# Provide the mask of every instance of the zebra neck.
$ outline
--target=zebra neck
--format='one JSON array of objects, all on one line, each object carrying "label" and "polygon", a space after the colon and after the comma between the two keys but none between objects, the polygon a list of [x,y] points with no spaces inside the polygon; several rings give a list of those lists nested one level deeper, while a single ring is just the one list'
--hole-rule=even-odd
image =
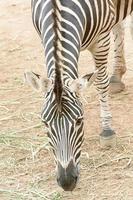
[{"label": "zebra neck", "polygon": [[[55,80],[60,71],[60,77],[61,79],[65,79],[69,78],[72,79],[76,79],[78,76],[78,69],[77,65],[80,51],[82,34],[80,28],[79,29],[76,27],[77,19],[73,17],[74,13],[70,18],[70,13],[66,12],[68,9],[68,7],[64,7],[66,5],[62,2],[53,0],[50,2],[52,2],[53,12],[50,12],[52,11],[48,9],[48,15],[49,21],[50,22],[44,21],[45,28],[42,29],[43,33],[42,32],[43,38],[43,43],[45,48],[46,66],[47,64],[48,77],[55,77]],[[65,8],[65,11],[63,9]]]},{"label": "zebra neck", "polygon": [[[68,45],[66,42],[62,41],[62,48],[61,45],[56,48],[57,49],[52,48],[53,50],[50,54],[51,49],[46,49],[45,54],[46,52],[46,60],[47,76],[51,79],[55,80],[55,77],[60,74],[60,79],[61,77],[62,82],[68,82],[69,80],[78,78],[78,67],[79,49],[79,45],[75,45],[71,42],[73,41],[68,40],[69,35],[66,34],[64,39],[64,37],[62,38],[70,43]],[[53,41],[52,40],[50,46],[54,46],[53,43]],[[58,79],[57,83],[59,81]]]}]

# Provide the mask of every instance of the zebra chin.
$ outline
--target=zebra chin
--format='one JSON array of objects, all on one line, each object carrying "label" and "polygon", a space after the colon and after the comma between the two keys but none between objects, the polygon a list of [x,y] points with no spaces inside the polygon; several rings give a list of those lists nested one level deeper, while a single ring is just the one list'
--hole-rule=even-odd
[{"label": "zebra chin", "polygon": [[59,161],[58,160],[57,173],[57,181],[59,186],[63,188],[64,191],[73,191],[76,186],[78,180],[79,174],[79,170],[77,166],[75,166],[73,160],[71,160],[67,166],[68,167],[63,167]]}]

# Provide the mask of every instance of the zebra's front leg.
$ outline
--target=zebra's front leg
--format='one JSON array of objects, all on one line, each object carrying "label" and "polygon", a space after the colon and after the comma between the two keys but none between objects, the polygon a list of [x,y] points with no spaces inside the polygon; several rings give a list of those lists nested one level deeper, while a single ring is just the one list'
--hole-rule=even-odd
[{"label": "zebra's front leg", "polygon": [[111,114],[109,105],[108,100],[109,81],[109,79],[107,71],[107,67],[104,63],[98,70],[99,70],[96,82],[95,83],[97,89],[99,94],[100,106],[100,108],[102,128],[103,129],[100,135],[100,142],[101,146],[105,147],[108,146],[115,147],[116,145],[116,135],[113,129],[112,128],[111,121],[112,123],[112,116]]},{"label": "zebra's front leg", "polygon": [[122,81],[122,77],[123,75],[126,71],[126,66],[124,52],[124,28],[122,24],[123,23],[119,23],[113,28],[114,40],[114,46],[115,44],[114,51],[114,60],[113,73],[110,79],[110,92],[113,93],[117,93],[123,91],[125,89],[125,85]]},{"label": "zebra's front leg", "polygon": [[99,94],[100,105],[101,111],[101,115],[102,129],[103,129],[100,135],[100,143],[103,147],[112,146],[110,147],[115,147],[116,145],[116,135],[111,125],[112,118],[108,102],[108,97],[109,83],[109,79],[107,71],[107,59],[109,51],[110,41],[109,43],[110,38],[109,35],[104,35],[102,38],[104,39],[99,38],[98,42],[94,45],[91,51],[93,55],[96,67],[98,69],[98,73],[97,78],[95,82],[95,85]]}]

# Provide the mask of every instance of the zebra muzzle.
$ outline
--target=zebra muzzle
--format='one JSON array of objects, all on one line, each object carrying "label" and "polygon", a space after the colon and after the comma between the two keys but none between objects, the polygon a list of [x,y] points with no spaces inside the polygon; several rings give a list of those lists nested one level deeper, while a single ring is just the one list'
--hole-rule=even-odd
[{"label": "zebra muzzle", "polygon": [[58,162],[57,173],[57,179],[58,185],[62,187],[65,191],[72,191],[76,186],[79,174],[78,169],[74,164],[72,159],[67,166],[68,167],[63,167],[60,162]]}]

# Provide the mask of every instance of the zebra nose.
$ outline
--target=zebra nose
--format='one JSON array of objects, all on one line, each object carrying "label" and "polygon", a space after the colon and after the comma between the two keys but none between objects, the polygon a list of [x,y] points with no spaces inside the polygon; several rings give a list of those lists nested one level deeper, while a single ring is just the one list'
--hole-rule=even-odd
[{"label": "zebra nose", "polygon": [[65,191],[72,191],[76,186],[77,181],[78,179],[78,175],[79,175],[77,167],[76,168],[73,162],[73,160],[71,160],[67,167],[68,168],[63,168],[63,167],[60,163],[59,161],[58,164],[58,172],[57,179],[58,185],[62,187]]}]

